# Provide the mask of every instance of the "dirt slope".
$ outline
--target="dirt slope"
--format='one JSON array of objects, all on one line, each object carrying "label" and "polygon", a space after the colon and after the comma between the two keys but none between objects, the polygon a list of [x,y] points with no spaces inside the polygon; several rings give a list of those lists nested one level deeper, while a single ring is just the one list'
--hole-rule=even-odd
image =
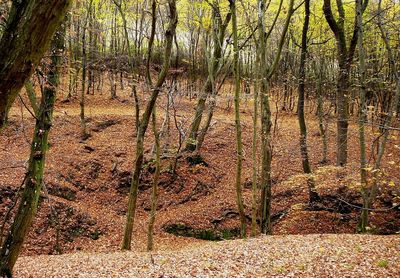
[{"label": "dirt slope", "polygon": [[[132,99],[126,95],[117,100],[108,100],[105,95],[88,96],[87,125],[91,137],[84,141],[80,140],[78,98],[66,103],[58,102],[54,124],[50,138],[50,148],[47,160],[45,181],[47,191],[43,192],[38,213],[23,250],[24,255],[68,253],[81,250],[87,252],[110,252],[119,250],[124,228],[130,177],[134,159],[135,141]],[[163,158],[158,209],[155,230],[155,248],[159,251],[175,250],[203,243],[198,238],[176,237],[168,232],[212,239],[236,237],[239,224],[235,201],[234,179],[235,165],[235,130],[231,111],[224,110],[225,102],[221,99],[201,154],[205,163],[194,165],[185,156],[179,159],[176,179],[169,173],[171,158]],[[361,205],[361,195],[352,187],[358,180],[358,153],[356,124],[351,125],[349,165],[344,169],[331,166],[335,156],[333,147],[335,140],[334,131],[330,132],[329,165],[321,165],[321,139],[317,134],[318,128],[314,118],[309,114],[309,147],[317,186],[322,198],[320,206],[310,208],[307,204],[307,184],[302,173],[297,136],[298,132],[296,116],[283,114],[278,119],[278,128],[274,134],[273,181],[273,234],[354,233],[359,213],[359,209],[344,204],[338,197],[357,206]],[[23,178],[25,162],[29,154],[29,142],[34,122],[25,110],[23,119],[17,105],[13,111],[10,124],[0,135],[0,220],[15,201],[15,193]],[[399,187],[384,186],[390,181],[400,184],[400,149],[393,147],[400,144],[398,138],[391,138],[384,164],[386,175],[382,181],[376,206],[383,209],[392,207],[399,202]],[[151,163],[142,173],[132,248],[141,251],[145,250],[147,225],[150,203],[150,188],[152,180]],[[243,105],[242,114],[244,147],[245,153],[243,181],[246,214],[250,217],[251,209],[251,104]],[[398,208],[371,215],[372,231],[379,234],[396,233],[400,226],[400,211]],[[180,97],[176,103],[179,121],[189,124],[195,102]],[[151,158],[150,153],[153,135],[149,132],[145,147],[147,159]],[[171,139],[177,140],[176,130],[172,128]],[[169,155],[174,154],[174,144],[171,144]],[[164,111],[162,102],[158,111]]]}]

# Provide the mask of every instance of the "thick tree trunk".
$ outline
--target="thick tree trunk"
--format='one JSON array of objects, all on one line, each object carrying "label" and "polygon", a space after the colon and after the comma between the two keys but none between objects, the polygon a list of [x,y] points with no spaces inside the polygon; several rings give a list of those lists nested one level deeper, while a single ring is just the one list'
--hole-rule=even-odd
[{"label": "thick tree trunk", "polygon": [[[342,0],[336,0],[337,10],[339,15],[337,21],[332,13],[331,0],[323,0],[323,9],[324,15],[335,37],[337,47],[337,58],[339,66],[339,70],[337,84],[337,97],[336,95],[337,103],[337,166],[344,166],[347,162],[347,148],[349,101],[348,93],[350,68],[354,55],[358,40],[358,24],[356,19],[353,31],[353,35],[349,44],[346,39],[345,24],[345,17],[346,19],[345,11]],[[369,0],[364,0],[360,9],[361,15],[365,10]]]},{"label": "thick tree trunk", "polygon": [[20,90],[29,78],[42,57],[49,46],[52,36],[67,12],[72,0],[34,0],[30,1],[24,0],[22,1],[13,1],[6,27],[0,41],[0,127],[4,126],[6,122],[8,112]]}]

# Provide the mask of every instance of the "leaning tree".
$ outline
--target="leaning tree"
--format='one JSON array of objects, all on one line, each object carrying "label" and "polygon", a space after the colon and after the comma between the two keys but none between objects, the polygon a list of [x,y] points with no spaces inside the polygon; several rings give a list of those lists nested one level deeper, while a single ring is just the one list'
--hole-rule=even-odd
[{"label": "leaning tree", "polygon": [[41,59],[48,47],[52,37],[67,12],[72,0],[22,0],[20,1],[13,1],[9,14],[5,29],[0,40],[0,127],[4,126],[7,120],[7,114],[15,99],[21,89],[29,78]]}]

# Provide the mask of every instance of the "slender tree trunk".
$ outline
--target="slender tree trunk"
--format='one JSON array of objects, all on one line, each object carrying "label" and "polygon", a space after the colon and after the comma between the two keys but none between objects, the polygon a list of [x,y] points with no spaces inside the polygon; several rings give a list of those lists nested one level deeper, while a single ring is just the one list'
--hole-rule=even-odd
[{"label": "slender tree trunk", "polygon": [[154,247],[153,238],[155,218],[156,218],[157,206],[158,191],[158,187],[160,172],[160,139],[159,134],[157,130],[156,115],[156,110],[154,107],[152,115],[152,125],[155,141],[155,165],[156,167],[154,175],[152,187],[151,204],[151,208],[149,220],[148,231],[147,251],[152,251]]},{"label": "slender tree trunk", "polygon": [[86,86],[87,64],[86,42],[86,37],[87,27],[92,7],[93,0],[90,0],[89,5],[88,3],[86,18],[82,32],[82,84],[80,100],[80,114],[81,134],[81,138],[83,139],[87,139],[88,135],[86,128],[85,111],[85,100]]},{"label": "slender tree trunk", "polygon": [[[139,101],[137,93],[136,86],[134,78],[135,74],[134,69],[134,64],[133,59],[134,59],[130,43],[127,23],[125,11],[124,11],[122,6],[123,0],[117,1],[119,0],[113,0],[121,16],[123,24],[124,36],[127,47],[128,57],[129,66],[131,71],[132,77],[132,94],[134,98],[135,114],[135,123],[136,131],[138,128],[140,119],[140,112]],[[136,30],[135,35],[135,48],[138,49],[137,42],[138,30]],[[136,10],[138,13],[139,4],[138,2],[136,6]],[[139,18],[137,18],[136,23],[136,28],[138,28],[138,22]]]},{"label": "slender tree trunk", "polygon": [[[396,83],[396,90],[389,109],[388,114],[382,125],[382,139],[378,141],[378,147],[376,160],[374,165],[373,174],[374,176],[370,186],[366,186],[362,188],[363,202],[363,207],[357,229],[357,231],[363,233],[367,232],[367,229],[369,221],[369,211],[376,197],[378,187],[377,182],[379,179],[379,175],[382,161],[387,141],[389,137],[391,124],[395,113],[396,113],[400,98],[400,78],[397,67],[395,57],[390,44],[389,35],[382,22],[383,12],[381,6],[381,0],[380,0],[378,8],[378,25],[388,56],[389,62],[391,66]],[[357,1],[358,5],[363,5],[358,1]],[[359,18],[362,24],[362,17]],[[363,52],[363,49],[359,50]],[[362,36],[362,29],[361,34]]]},{"label": "slender tree trunk", "polygon": [[150,99],[146,106],[145,111],[141,119],[138,129],[136,143],[137,143],[136,150],[136,156],[130,189],[128,207],[127,217],[122,248],[124,250],[130,250],[131,246],[133,228],[134,224],[134,219],[136,208],[138,185],[139,187],[139,178],[143,163],[144,147],[144,138],[152,112],[169,68],[172,49],[172,45],[178,19],[176,7],[176,0],[168,0],[168,3],[170,15],[170,20],[169,25],[165,32],[166,42],[165,41],[164,63],[156,84],[153,89]]},{"label": "slender tree trunk", "polygon": [[336,97],[337,105],[337,166],[344,166],[347,162],[347,149],[348,120],[349,116],[348,112],[349,108],[348,92],[349,82],[349,69],[346,61],[339,62],[340,66],[337,88],[337,99]]},{"label": "slender tree trunk", "polygon": [[[210,126],[214,112],[214,109],[216,105],[216,98],[218,93],[218,89],[216,85],[216,79],[218,75],[221,64],[221,60],[223,57],[222,44],[223,46],[226,29],[231,19],[231,11],[227,14],[224,21],[222,20],[217,0],[211,6],[213,10],[213,30],[212,34],[214,49],[213,54],[207,58],[208,62],[208,77],[205,86],[197,105],[195,116],[193,120],[189,134],[189,138],[186,143],[187,150],[191,150],[195,149],[198,154],[203,144],[206,135]],[[208,113],[204,124],[200,131],[199,130],[200,125],[205,108],[205,102],[207,98],[209,98]],[[223,80],[221,84],[222,86]]]},{"label": "slender tree trunk", "polygon": [[258,49],[260,57],[260,75],[259,80],[261,80],[260,84],[261,118],[261,146],[262,150],[261,173],[261,219],[260,224],[262,233],[269,234],[272,232],[271,219],[271,166],[272,160],[271,131],[272,122],[271,121],[271,112],[269,100],[269,86],[271,79],[277,68],[281,55],[286,36],[287,31],[289,27],[290,20],[294,12],[293,6],[294,4],[294,0],[290,0],[289,5],[289,9],[287,13],[283,30],[279,39],[279,43],[271,67],[266,67],[266,40],[268,36],[265,31],[265,24],[264,20],[265,14],[265,3],[263,0],[259,0],[258,9],[258,21],[259,43]]},{"label": "slender tree trunk", "polygon": [[[258,85],[259,83],[257,79],[254,83],[254,90],[253,123],[252,146],[252,213],[251,236],[256,236],[257,232],[257,199],[258,177],[257,179],[258,174],[257,151],[258,118],[258,108],[259,102],[258,97],[259,87]],[[258,54],[256,52],[256,65],[258,66],[260,63],[260,59]],[[257,77],[258,75],[256,72],[255,76]]]},{"label": "slender tree trunk", "polygon": [[[213,69],[209,73],[201,93],[198,100],[194,117],[190,126],[185,148],[188,151],[193,151],[197,149],[197,141],[200,127],[204,111],[205,111],[207,98],[213,93],[213,82],[215,83],[217,76],[223,53],[222,48],[224,42],[226,29],[231,19],[231,11],[227,14],[224,21],[222,21],[221,15],[218,2],[214,1],[211,5],[213,11],[212,15],[213,19],[213,42],[214,49],[211,61]],[[207,124],[205,125],[206,128],[202,130],[208,130]],[[207,115],[212,117],[213,113]]]},{"label": "slender tree trunk", "polygon": [[[364,32],[362,13],[361,6],[362,8],[362,0],[356,0],[356,11],[357,15],[358,35],[359,71],[360,92],[359,127],[360,155],[360,170],[361,180],[362,194],[364,202],[364,206],[367,202],[366,190],[367,184],[367,173],[366,169],[367,165],[366,154],[365,129],[365,123],[367,119],[366,94],[365,80],[366,76],[365,51],[363,42]],[[359,225],[359,232],[365,232],[368,224],[368,216],[364,209],[361,214]]]},{"label": "slender tree trunk", "polygon": [[40,194],[42,188],[46,154],[48,149],[48,138],[52,123],[52,118],[57,87],[59,83],[59,67],[64,47],[64,40],[65,30],[63,27],[61,31],[57,32],[51,44],[51,51],[52,55],[48,75],[48,82],[45,86],[42,95],[41,103],[38,111],[35,128],[32,141],[27,176],[25,180],[24,188],[20,203],[10,230],[7,234],[0,253],[0,277],[11,277],[13,268],[19,255],[26,237],[36,213]]},{"label": "slender tree trunk", "polygon": [[318,120],[320,135],[322,139],[323,149],[323,155],[321,163],[325,164],[328,160],[327,158],[328,150],[327,129],[327,125],[326,121],[324,117],[324,104],[322,92],[322,80],[323,76],[322,73],[323,69],[323,65],[322,62],[321,62],[317,79],[317,112]]},{"label": "slender tree trunk", "polygon": [[230,9],[232,16],[233,43],[234,53],[233,69],[235,80],[235,93],[234,97],[235,107],[235,119],[236,137],[237,155],[236,178],[235,182],[237,203],[241,225],[240,228],[241,233],[241,237],[246,237],[246,218],[244,208],[242,192],[241,183],[241,179],[243,155],[242,132],[240,118],[240,69],[239,58],[238,35],[237,25],[236,6],[236,0],[229,0],[230,4]]},{"label": "slender tree trunk", "polygon": [[[307,139],[307,129],[304,112],[305,94],[306,69],[306,65],[308,40],[307,35],[309,27],[310,11],[310,0],[305,0],[305,16],[302,34],[301,55],[300,59],[299,72],[299,78],[298,91],[299,95],[298,100],[298,118],[300,130],[300,149],[301,153],[302,163],[303,170],[305,174],[312,174],[311,166],[309,160],[308,154]],[[318,195],[315,188],[315,181],[311,176],[307,178],[307,182],[309,191],[309,202],[313,203],[318,200]]]}]

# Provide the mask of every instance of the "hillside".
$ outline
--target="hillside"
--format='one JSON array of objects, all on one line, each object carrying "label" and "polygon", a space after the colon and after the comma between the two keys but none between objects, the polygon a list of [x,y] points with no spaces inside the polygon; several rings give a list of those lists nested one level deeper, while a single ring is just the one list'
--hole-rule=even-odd
[{"label": "hillside", "polygon": [[[50,139],[50,147],[45,178],[46,190],[43,191],[38,214],[23,251],[23,255],[70,253],[81,250],[88,252],[107,252],[119,250],[124,226],[128,192],[135,145],[132,100],[127,94],[118,100],[109,100],[101,95],[88,96],[87,118],[91,137],[82,142],[79,135],[78,100],[74,99],[70,102],[58,102],[54,124]],[[155,230],[155,250],[176,250],[204,239],[216,240],[237,237],[239,224],[235,201],[234,181],[235,161],[234,128],[232,124],[232,111],[226,110],[227,100],[221,97],[216,115],[202,152],[203,162],[196,165],[188,155],[178,160],[177,177],[173,178],[169,170],[174,150],[170,150],[162,161],[162,170]],[[331,166],[335,156],[331,147],[329,153],[330,163],[323,166],[320,162],[322,149],[315,120],[309,115],[310,150],[317,187],[322,199],[312,207],[308,206],[306,179],[302,173],[297,137],[297,126],[296,117],[283,113],[278,115],[278,127],[274,136],[273,179],[273,233],[277,235],[289,234],[340,233],[354,233],[358,218],[361,195],[352,185],[358,181],[357,139],[351,136],[350,164],[344,169]],[[0,151],[0,164],[7,166],[0,173],[1,208],[2,218],[13,203],[14,195],[23,177],[23,163],[28,158],[30,134],[34,123],[25,110],[23,119],[17,105],[10,124],[0,136],[0,140],[5,143]],[[400,217],[398,209],[391,209],[397,202],[398,188],[383,185],[379,191],[376,208],[384,210],[371,214],[372,232],[379,234],[391,234],[399,231]],[[148,213],[150,206],[150,189],[152,178],[152,167],[150,162],[144,171],[141,180],[134,236],[133,250],[145,251]],[[250,220],[251,188],[251,123],[250,104],[242,106],[245,155],[243,181],[246,214]],[[400,174],[398,168],[399,150],[393,146],[399,141],[393,138],[389,148],[390,160],[386,160],[384,165],[388,176],[398,184]],[[193,102],[182,97],[177,104],[180,120],[190,119]],[[148,161],[153,139],[150,131],[146,143],[146,156]],[[334,143],[334,132],[330,132],[330,145]],[[173,128],[171,138],[176,138]],[[354,125],[351,133],[356,132]]]}]

